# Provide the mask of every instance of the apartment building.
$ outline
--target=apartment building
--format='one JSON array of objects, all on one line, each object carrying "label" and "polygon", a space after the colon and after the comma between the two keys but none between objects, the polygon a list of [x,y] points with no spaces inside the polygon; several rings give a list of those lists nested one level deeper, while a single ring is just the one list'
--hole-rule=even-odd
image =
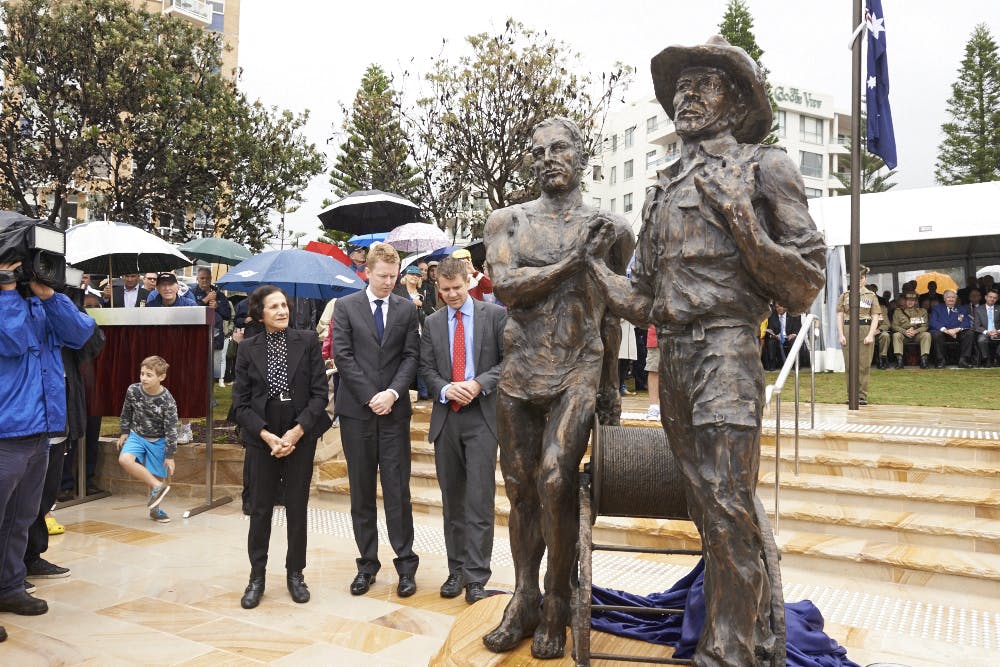
[{"label": "apartment building", "polygon": [[[624,215],[637,232],[641,224],[641,212],[646,189],[655,182],[656,172],[678,158],[681,141],[672,123],[652,94],[607,115],[601,134],[601,152],[591,159],[591,173],[585,176],[586,196],[594,207]],[[837,175],[841,170],[841,155],[849,163],[850,115],[835,111],[833,96],[806,88],[773,82],[773,92],[778,108],[775,119],[779,144],[800,168],[807,197],[833,196],[845,189]]]}]

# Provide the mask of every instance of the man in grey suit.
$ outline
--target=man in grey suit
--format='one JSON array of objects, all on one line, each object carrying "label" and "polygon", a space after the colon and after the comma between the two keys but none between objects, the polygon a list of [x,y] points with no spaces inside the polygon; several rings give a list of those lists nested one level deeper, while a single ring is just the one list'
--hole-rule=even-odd
[{"label": "man in grey suit", "polygon": [[409,388],[416,375],[419,353],[418,313],[410,301],[391,293],[399,272],[400,261],[395,249],[384,243],[372,244],[368,258],[369,286],[364,290],[339,299],[333,317],[333,346],[335,363],[341,378],[336,400],[336,411],[341,421],[341,436],[348,467],[353,528],[360,555],[357,561],[358,572],[350,587],[352,595],[362,595],[368,591],[379,569],[376,502],[376,479],[380,472],[389,539],[396,556],[394,563],[399,576],[397,595],[407,598],[416,592],[415,575],[419,560],[412,550],[413,526],[410,492],[410,421],[412,410],[409,398]]},{"label": "man in grey suit", "polygon": [[[1000,325],[1000,308],[997,304],[999,295],[997,291],[987,291],[984,303],[975,308],[973,318],[973,330],[975,334],[979,353],[979,365],[983,367],[1000,365]],[[997,351],[997,356],[991,356],[991,348]]]},{"label": "man in grey suit", "polygon": [[445,540],[448,558],[449,576],[440,589],[441,597],[452,598],[461,594],[464,583],[466,601],[471,604],[485,597],[484,587],[491,575],[490,564],[494,533],[495,472],[497,458],[496,393],[502,357],[503,333],[507,318],[505,308],[473,299],[469,296],[470,282],[465,262],[450,256],[438,266],[438,290],[447,306],[430,315],[425,321],[421,341],[420,368],[434,402],[428,438],[434,444],[437,475],[442,492]]}]

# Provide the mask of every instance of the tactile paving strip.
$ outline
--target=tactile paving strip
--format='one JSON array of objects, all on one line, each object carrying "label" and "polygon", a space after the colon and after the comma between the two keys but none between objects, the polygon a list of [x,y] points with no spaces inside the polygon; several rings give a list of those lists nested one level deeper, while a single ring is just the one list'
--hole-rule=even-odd
[{"label": "tactile paving strip", "polygon": [[[973,429],[933,428],[926,427],[832,422],[817,422],[814,429],[809,429],[809,418],[800,418],[799,425],[800,431],[809,430],[832,432],[867,433],[934,438],[957,438],[975,440],[1000,440],[1000,431],[993,431]],[[647,419],[646,413],[628,413],[622,412],[621,419],[656,421]],[[794,429],[795,421],[782,419],[781,424],[782,432],[788,432]],[[761,422],[764,427],[775,428],[775,420],[766,418]]]},{"label": "tactile paving strip", "polygon": [[[825,586],[787,583],[783,586],[786,601],[809,599],[821,610],[827,622],[989,650],[1000,650],[1000,613],[910,600],[883,595],[843,590]],[[597,585],[643,594],[663,591],[688,572],[690,568],[619,554],[598,551],[593,557],[593,579]],[[353,540],[350,513],[311,507],[308,511],[308,528],[314,533]],[[418,553],[446,555],[443,533],[436,527],[417,523],[414,527],[414,550]],[[509,540],[498,536],[494,545],[493,564],[498,567],[512,567]],[[284,507],[276,507],[273,517],[274,526],[285,526]],[[389,545],[385,523],[380,519],[378,523],[379,542],[383,546]]]}]

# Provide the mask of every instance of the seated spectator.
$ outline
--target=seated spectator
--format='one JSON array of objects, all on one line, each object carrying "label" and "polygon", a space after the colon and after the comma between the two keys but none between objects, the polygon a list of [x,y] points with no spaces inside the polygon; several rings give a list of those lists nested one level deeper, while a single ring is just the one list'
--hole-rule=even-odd
[{"label": "seated spectator", "polygon": [[193,297],[189,294],[180,294],[177,277],[173,273],[167,272],[157,274],[156,287],[157,291],[150,295],[147,306],[154,307],[195,306],[196,304]]},{"label": "seated spectator", "polygon": [[968,294],[967,301],[963,302],[968,306],[970,313],[974,315],[976,309],[982,305],[983,305],[983,299],[982,294],[979,289],[976,287],[969,289]]},{"label": "seated spectator", "polygon": [[[764,338],[764,344],[762,360],[765,370],[779,370],[783,365],[791,347],[801,330],[801,316],[789,314],[783,305],[775,302],[772,314],[768,317]],[[800,367],[809,367],[808,350],[804,344],[800,349],[799,356]]]},{"label": "seated spectator", "polygon": [[920,367],[926,369],[928,364],[928,358],[931,348],[931,335],[928,330],[929,326],[928,312],[924,309],[917,307],[917,295],[915,291],[909,291],[903,294],[902,307],[896,309],[892,318],[892,334],[893,350],[896,360],[896,369],[904,369],[903,348],[907,342],[917,342],[920,347]]},{"label": "seated spectator", "polygon": [[1000,343],[1000,309],[997,305],[999,295],[997,291],[993,290],[986,293],[985,303],[976,309],[973,320],[973,329],[976,335],[976,339],[979,355],[979,367],[989,367],[1000,366],[1000,351],[998,347]]},{"label": "seated spectator", "polygon": [[124,307],[128,308],[145,306],[150,291],[139,285],[140,277],[138,273],[130,273],[122,276],[123,285],[112,285],[110,281],[105,287],[102,293],[105,307]]},{"label": "seated spectator", "polygon": [[943,295],[945,304],[939,304],[931,310],[930,325],[932,340],[932,347],[936,360],[937,368],[943,368],[945,364],[944,345],[947,340],[954,340],[958,342],[960,349],[959,366],[963,368],[972,368],[970,360],[973,348],[974,336],[972,329],[972,319],[966,307],[957,304],[957,293],[953,290],[946,290]]},{"label": "seated spectator", "polygon": [[232,308],[228,300],[221,292],[220,288],[211,282],[212,275],[211,268],[206,266],[200,266],[197,271],[197,284],[190,294],[194,297],[195,305],[214,308],[213,369],[213,379],[219,379],[222,375],[223,348],[226,336],[225,325],[233,318]]},{"label": "seated spectator", "polygon": [[920,295],[921,302],[925,297],[932,301],[941,302],[941,295],[937,291],[937,285],[936,281],[929,281],[927,287],[928,291]]},{"label": "seated spectator", "polygon": [[[891,340],[890,327],[890,322],[891,314],[888,314],[884,317],[880,318],[875,337],[875,345],[877,357],[876,363],[878,369],[883,370],[890,368],[887,357],[889,350]],[[887,303],[884,310],[888,311]]]},{"label": "seated spectator", "polygon": [[143,288],[149,293],[153,293],[156,289],[156,283],[157,273],[153,272],[148,272],[142,275]]},{"label": "seated spectator", "polygon": [[987,273],[982,276],[979,280],[979,285],[981,293],[985,295],[987,293],[995,288],[993,275]]},{"label": "seated spectator", "polygon": [[959,303],[965,305],[969,305],[969,294],[971,289],[978,288],[978,284],[975,276],[967,276],[966,281],[966,286],[958,290],[957,293]]}]

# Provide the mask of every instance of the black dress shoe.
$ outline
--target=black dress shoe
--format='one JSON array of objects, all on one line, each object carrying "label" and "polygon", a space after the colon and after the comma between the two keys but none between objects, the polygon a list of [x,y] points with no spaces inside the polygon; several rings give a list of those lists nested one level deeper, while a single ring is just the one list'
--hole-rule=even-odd
[{"label": "black dress shoe", "polygon": [[295,603],[307,603],[310,599],[310,594],[301,571],[289,571],[287,577],[287,586],[292,598]]},{"label": "black dress shoe", "polygon": [[936,363],[936,368],[941,369],[945,368],[945,361],[943,360],[938,360]]},{"label": "black dress shoe", "polygon": [[959,360],[959,367],[964,369],[973,367],[971,363],[967,360],[963,358]]},{"label": "black dress shoe", "polygon": [[450,574],[446,580],[442,585],[440,589],[440,595],[444,598],[454,598],[461,594],[463,586],[463,579],[461,575],[457,574]]},{"label": "black dress shoe", "polygon": [[927,369],[928,367],[928,356],[926,355],[922,355],[920,361],[920,368],[923,369]]},{"label": "black dress shoe", "polygon": [[902,355],[896,355],[896,369],[904,369],[904,360]]},{"label": "black dress shoe", "polygon": [[45,614],[48,610],[47,604],[44,600],[34,597],[23,590],[20,590],[0,598],[0,612],[9,612],[20,615],[31,616]]},{"label": "black dress shoe", "polygon": [[361,572],[359,572],[351,583],[350,588],[351,594],[356,596],[365,594],[370,590],[371,585],[375,583],[375,575]]},{"label": "black dress shoe", "polygon": [[262,597],[265,587],[265,578],[261,576],[259,577],[251,577],[249,582],[241,599],[241,607],[245,609],[252,609],[258,606]]},{"label": "black dress shoe", "polygon": [[472,604],[487,597],[487,594],[482,583],[473,582],[468,584],[466,587],[465,595],[465,599],[468,604]]},{"label": "black dress shoe", "polygon": [[417,588],[414,577],[414,575],[408,574],[403,574],[399,576],[399,581],[397,587],[397,595],[400,597],[410,597],[416,592]]}]

